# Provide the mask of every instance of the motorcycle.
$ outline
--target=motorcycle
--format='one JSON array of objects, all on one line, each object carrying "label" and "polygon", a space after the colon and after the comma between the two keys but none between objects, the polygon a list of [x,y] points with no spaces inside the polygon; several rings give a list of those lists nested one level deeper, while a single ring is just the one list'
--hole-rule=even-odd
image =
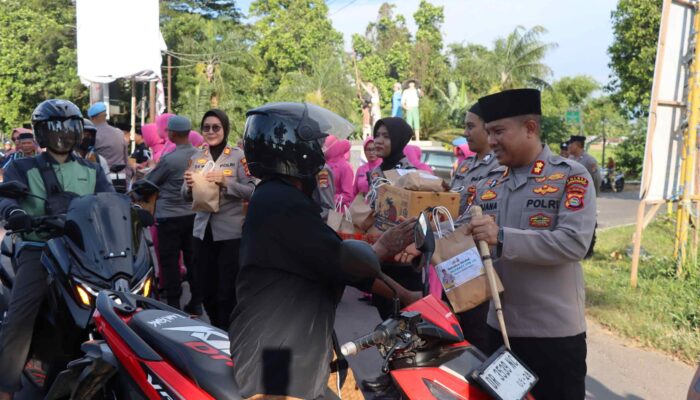
[{"label": "motorcycle", "polygon": [[[435,245],[434,238],[425,215],[421,215],[415,231],[417,248],[423,252],[423,265],[424,297],[399,312],[396,299],[394,315],[380,324],[373,332],[341,346],[341,353],[345,356],[355,355],[367,348],[376,347],[383,359],[382,368],[383,375],[376,381],[363,383],[365,389],[378,393],[381,398],[418,400],[435,399],[439,400],[534,399],[529,393],[537,381],[536,375],[512,353],[503,347],[488,357],[465,340],[457,318],[441,300],[427,294],[426,271]],[[342,265],[346,272],[359,277],[372,277],[383,278],[378,261],[369,254],[362,258],[355,258],[352,263]],[[356,247],[367,246],[357,242]]]},{"label": "motorcycle", "polygon": [[601,172],[602,172],[603,178],[602,176],[601,190],[611,190],[614,192],[622,192],[624,188],[625,180],[624,173],[615,170],[611,170],[607,168],[603,168]]},{"label": "motorcycle", "polygon": [[[49,282],[46,296],[35,324],[29,356],[23,372],[23,389],[16,397],[43,397],[69,362],[82,355],[81,344],[92,337],[95,331],[92,316],[98,292],[107,289],[149,296],[153,296],[154,276],[148,242],[144,238],[141,227],[142,211],[132,206],[127,195],[116,193],[99,193],[73,198],[66,214],[33,217],[30,231],[8,232],[0,247],[6,262],[0,266],[0,279],[2,286],[0,293],[0,330],[6,313],[17,268],[17,257],[29,248],[42,249],[41,263],[47,272]],[[14,181],[0,184],[0,196],[9,198],[40,197],[30,194],[26,185]],[[36,234],[49,238],[44,242],[24,240],[21,234]]]}]

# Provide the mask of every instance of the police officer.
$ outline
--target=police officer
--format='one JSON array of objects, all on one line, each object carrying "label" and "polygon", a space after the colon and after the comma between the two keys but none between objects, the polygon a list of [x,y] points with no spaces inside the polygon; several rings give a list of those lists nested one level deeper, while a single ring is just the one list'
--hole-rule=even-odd
[{"label": "police officer", "polygon": [[[83,129],[82,113],[74,104],[65,100],[52,99],[41,102],[32,114],[32,123],[39,145],[46,148],[46,152],[35,157],[18,159],[9,165],[4,174],[5,181],[17,181],[27,185],[32,194],[49,199],[53,204],[52,197],[64,194],[84,195],[100,192],[114,192],[113,187],[98,164],[91,163],[72,155],[73,147],[79,142]],[[43,246],[27,246],[17,255],[18,269],[6,318],[0,331],[0,399],[12,399],[11,393],[21,389],[21,375],[29,350],[35,321],[46,292],[48,275],[40,261],[43,251]],[[47,209],[45,201],[34,197],[27,197],[20,200],[9,198],[0,198],[0,213],[11,230],[31,229],[31,218],[44,215],[49,211],[61,214],[67,210]],[[49,173],[54,174],[52,180],[61,186],[58,192],[48,191],[43,177]],[[21,237],[34,242],[44,242],[47,238],[32,233]],[[40,165],[52,167],[47,169],[40,169]]]},{"label": "police officer", "polygon": [[[191,202],[184,199],[181,193],[184,180],[184,174],[196,149],[191,145],[188,138],[191,127],[191,123],[189,119],[179,116],[174,116],[169,119],[167,127],[169,139],[177,146],[174,151],[163,156],[157,165],[145,178],[159,187],[159,195],[156,205],[156,216],[160,261],[162,270],[163,286],[168,304],[180,309],[181,286],[179,268],[179,258],[182,251],[184,265],[192,272],[192,240],[194,217],[194,213],[191,209]],[[194,280],[190,279],[190,285],[195,287]],[[196,293],[196,287],[192,291]]]},{"label": "police officer", "polygon": [[[465,129],[464,133],[470,148],[475,154],[467,158],[459,164],[452,181],[451,189],[460,191],[460,215],[464,214],[468,204],[472,203],[477,183],[486,177],[488,173],[499,166],[497,159],[489,147],[487,134],[481,110],[477,101],[467,112],[465,118]],[[470,310],[457,315],[465,337],[468,341],[481,350],[487,349],[487,329],[486,320],[489,306],[488,301]]]},{"label": "police officer", "polygon": [[559,147],[560,147],[559,155],[564,158],[569,158],[568,142],[562,142]]},{"label": "police officer", "polygon": [[586,138],[585,136],[572,135],[568,143],[569,158],[578,162],[586,168],[593,179],[596,195],[598,195],[600,191],[600,186],[602,181],[602,177],[596,159],[586,152],[584,149]]},{"label": "police officer", "polygon": [[[203,297],[203,303],[212,324],[223,329],[228,328],[230,314],[236,304],[235,289],[235,281],[238,270],[238,264],[240,241],[244,219],[243,202],[250,199],[254,189],[254,179],[250,174],[242,149],[227,144],[230,127],[229,117],[222,111],[215,108],[204,113],[200,126],[206,145],[196,151],[190,160],[190,166],[184,177],[185,182],[182,188],[183,195],[187,201],[192,201],[192,173],[199,173],[209,161],[214,162],[215,167],[207,173],[207,180],[217,183],[220,189],[219,200],[219,211],[215,213],[197,211],[194,223],[194,257],[195,279]],[[185,309],[192,314],[201,315],[197,302],[191,302]]]},{"label": "police officer", "polygon": [[477,101],[465,115],[465,129],[464,133],[470,148],[475,154],[467,158],[459,164],[456,171],[451,184],[451,190],[460,190],[461,194],[459,214],[462,215],[466,209],[469,202],[472,200],[476,184],[485,177],[490,171],[499,166],[497,159],[490,149],[484,122],[481,116],[481,110]]},{"label": "police officer", "polygon": [[[243,230],[239,273],[236,285],[238,302],[234,310],[230,329],[231,355],[234,360],[233,375],[244,398],[276,395],[304,399],[315,399],[324,397],[332,354],[332,336],[336,307],[346,283],[366,290],[373,289],[391,297],[391,291],[379,281],[353,279],[343,274],[340,267],[340,237],[320,219],[319,206],[310,198],[316,184],[315,176],[325,163],[322,144],[331,127],[348,124],[338,116],[319,107],[300,103],[273,103],[248,111],[245,132],[245,154],[251,173],[262,180],[252,196]],[[373,247],[380,258],[390,257],[409,245],[413,221],[409,221],[383,235]],[[410,302],[405,289],[397,287],[402,302]],[[334,134],[343,134],[334,128]]]},{"label": "police officer", "polygon": [[[596,159],[589,154],[584,150],[584,146],[586,138],[585,136],[577,136],[575,135],[570,137],[569,144],[569,158],[578,162],[586,168],[593,179],[596,197],[600,192],[600,188],[602,181],[602,175],[600,170],[598,167]],[[589,258],[593,256],[596,240],[596,233],[595,230],[592,238],[585,258]]]},{"label": "police officer", "polygon": [[[503,172],[495,170],[477,185],[474,203],[485,209],[485,215],[471,219],[470,228],[475,240],[484,240],[495,249],[495,267],[501,278],[505,290],[502,296],[503,311],[512,349],[539,378],[532,394],[538,399],[583,399],[585,395],[586,357],[586,331],[583,274],[580,261],[584,256],[593,233],[596,210],[596,199],[591,176],[582,165],[554,154],[541,142],[541,113],[540,92],[534,89],[515,89],[494,94],[478,99],[489,136],[489,143],[500,163],[508,168]],[[502,345],[495,309],[491,307],[488,317],[490,353]]]}]

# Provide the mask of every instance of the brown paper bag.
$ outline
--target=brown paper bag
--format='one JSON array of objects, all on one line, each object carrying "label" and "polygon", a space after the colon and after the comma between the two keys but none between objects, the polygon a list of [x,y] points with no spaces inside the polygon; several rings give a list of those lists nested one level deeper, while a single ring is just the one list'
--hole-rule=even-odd
[{"label": "brown paper bag", "polygon": [[384,174],[387,180],[393,185],[407,190],[433,192],[441,192],[445,191],[444,186],[444,181],[440,178],[423,171],[415,170],[395,169],[393,170],[385,171]]},{"label": "brown paper bag", "polygon": [[327,225],[331,227],[335,231],[339,233],[354,234],[356,230],[353,224],[348,207],[344,206],[340,204],[336,204],[336,208],[329,211],[327,221]]},{"label": "brown paper bag", "polygon": [[216,183],[207,181],[206,177],[206,173],[210,171],[213,167],[213,162],[209,161],[210,165],[205,166],[201,171],[192,173],[193,182],[192,187],[192,195],[193,199],[192,206],[192,211],[200,211],[214,213],[218,213],[220,205],[219,203],[220,197],[220,186]]},{"label": "brown paper bag", "polygon": [[375,220],[372,208],[366,201],[364,196],[360,193],[358,193],[349,208],[350,215],[353,223],[360,231],[365,232],[373,225]]},{"label": "brown paper bag", "polygon": [[[471,236],[466,234],[467,225],[463,225],[450,232],[444,232],[439,228],[436,237],[436,248],[431,260],[448,298],[455,312],[463,312],[471,309],[491,299],[491,292],[489,288],[488,281],[478,250]],[[502,283],[496,274],[497,285],[499,292],[503,291]]]}]

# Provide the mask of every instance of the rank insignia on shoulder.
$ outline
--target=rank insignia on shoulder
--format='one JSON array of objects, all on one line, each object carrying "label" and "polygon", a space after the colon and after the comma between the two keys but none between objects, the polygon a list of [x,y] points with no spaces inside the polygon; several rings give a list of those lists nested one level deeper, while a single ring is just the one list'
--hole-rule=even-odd
[{"label": "rank insignia on shoulder", "polygon": [[231,149],[228,147],[227,146],[224,150],[224,154],[227,155],[229,155],[231,153]]},{"label": "rank insignia on shoulder", "polygon": [[468,166],[464,165],[466,166],[462,166],[460,169],[460,173],[464,173],[467,172],[468,168]]},{"label": "rank insignia on shoulder", "polygon": [[223,172],[223,176],[231,176],[233,175],[233,171],[230,169],[224,169]]},{"label": "rank insignia on shoulder", "polygon": [[552,193],[555,193],[559,191],[559,187],[545,184],[539,187],[533,188],[533,192],[537,194],[544,195]]},{"label": "rank insignia on shoulder", "polygon": [[329,186],[329,175],[327,171],[325,170],[321,170],[317,175],[318,186],[321,188],[328,188]]},{"label": "rank insignia on shoulder", "polygon": [[251,176],[247,162],[246,158],[242,158],[240,162],[243,165],[245,173],[247,176]]},{"label": "rank insignia on shoulder", "polygon": [[495,191],[491,190],[488,190],[482,194],[480,198],[482,201],[486,201],[495,199],[497,197],[497,193]]},{"label": "rank insignia on shoulder", "polygon": [[529,224],[531,227],[542,228],[546,228],[551,226],[552,218],[542,213],[538,213],[529,217]]},{"label": "rank insignia on shoulder", "polygon": [[531,173],[534,174],[538,175],[542,174],[545,164],[546,163],[542,160],[536,160],[532,168]]},{"label": "rank insignia on shoulder", "polygon": [[555,173],[551,175],[547,178],[547,179],[551,181],[555,181],[560,180],[566,177],[567,176],[563,173]]},{"label": "rank insignia on shoulder", "polygon": [[567,192],[566,196],[565,207],[570,210],[577,211],[584,207],[584,198],[583,200],[584,195],[582,193],[574,192],[573,193]]}]

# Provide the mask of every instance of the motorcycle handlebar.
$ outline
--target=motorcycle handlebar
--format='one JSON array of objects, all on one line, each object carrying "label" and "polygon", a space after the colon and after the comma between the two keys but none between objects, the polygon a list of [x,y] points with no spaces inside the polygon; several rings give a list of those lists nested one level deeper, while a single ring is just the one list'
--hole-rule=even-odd
[{"label": "motorcycle handlebar", "polygon": [[341,353],[345,356],[356,355],[361,351],[368,348],[381,344],[386,340],[387,336],[387,331],[378,329],[371,333],[354,340],[346,343],[341,346]]}]

